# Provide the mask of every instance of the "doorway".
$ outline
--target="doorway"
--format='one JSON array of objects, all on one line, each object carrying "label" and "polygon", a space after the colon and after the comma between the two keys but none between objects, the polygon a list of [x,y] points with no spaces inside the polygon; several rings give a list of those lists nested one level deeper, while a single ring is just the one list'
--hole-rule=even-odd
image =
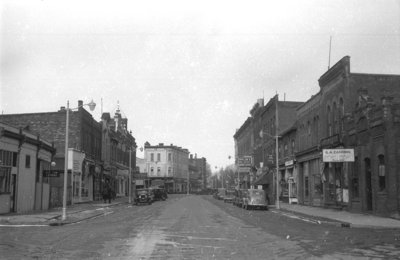
[{"label": "doorway", "polygon": [[371,180],[372,182],[371,173],[371,162],[369,158],[365,158],[364,160],[365,168],[365,187],[366,205],[366,210],[368,211],[372,211],[372,185]]}]

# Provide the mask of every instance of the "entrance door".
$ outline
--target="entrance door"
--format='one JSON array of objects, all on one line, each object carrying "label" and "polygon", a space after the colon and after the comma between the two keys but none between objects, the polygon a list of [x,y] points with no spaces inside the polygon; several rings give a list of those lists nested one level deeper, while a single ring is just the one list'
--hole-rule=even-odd
[{"label": "entrance door", "polygon": [[365,191],[366,201],[366,210],[371,211],[372,211],[372,192],[371,173],[371,162],[369,158],[365,158],[364,162],[365,164],[365,183],[366,187]]},{"label": "entrance door", "polygon": [[11,187],[10,194],[11,192],[10,203],[10,210],[11,212],[15,212],[16,210],[16,176],[15,174],[11,174],[11,182],[10,189]]}]

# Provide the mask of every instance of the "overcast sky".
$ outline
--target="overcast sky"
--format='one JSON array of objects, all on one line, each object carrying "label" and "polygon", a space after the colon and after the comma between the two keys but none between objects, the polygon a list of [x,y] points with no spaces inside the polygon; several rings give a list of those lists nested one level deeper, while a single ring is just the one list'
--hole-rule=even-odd
[{"label": "overcast sky", "polygon": [[[0,109],[4,114],[56,111],[69,100],[72,107],[76,107],[79,99],[88,102],[93,99],[98,105],[92,115],[100,121],[101,111],[114,113],[118,103],[139,148],[148,140],[151,144],[166,143],[183,147],[199,157],[205,157],[213,169],[235,163],[227,157],[234,156],[234,132],[243,124],[256,100],[264,96],[266,102],[278,92],[280,100],[305,101],[319,90],[318,79],[328,68],[330,35],[332,39],[331,66],[347,54],[351,57],[351,72],[367,73],[400,74],[400,1],[394,0],[377,1],[372,0],[258,1],[169,1],[70,1],[16,1],[0,2],[1,27],[0,48],[1,58]],[[138,156],[143,158],[143,153],[138,150]]]}]

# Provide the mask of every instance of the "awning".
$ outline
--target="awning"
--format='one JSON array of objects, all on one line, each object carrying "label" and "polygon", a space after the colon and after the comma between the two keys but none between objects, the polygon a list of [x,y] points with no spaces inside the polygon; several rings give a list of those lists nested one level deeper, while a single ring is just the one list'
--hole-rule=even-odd
[{"label": "awning", "polygon": [[268,179],[269,175],[268,177],[268,173],[264,173],[264,174],[260,176],[257,180],[254,181],[253,185],[261,185],[268,184],[270,183]]}]

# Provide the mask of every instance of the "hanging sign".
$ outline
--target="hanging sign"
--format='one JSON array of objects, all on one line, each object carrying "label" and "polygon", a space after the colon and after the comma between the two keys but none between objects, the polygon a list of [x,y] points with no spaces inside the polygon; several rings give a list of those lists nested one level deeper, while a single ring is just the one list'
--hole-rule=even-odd
[{"label": "hanging sign", "polygon": [[324,149],[322,150],[323,154],[323,162],[354,162],[354,149]]}]

